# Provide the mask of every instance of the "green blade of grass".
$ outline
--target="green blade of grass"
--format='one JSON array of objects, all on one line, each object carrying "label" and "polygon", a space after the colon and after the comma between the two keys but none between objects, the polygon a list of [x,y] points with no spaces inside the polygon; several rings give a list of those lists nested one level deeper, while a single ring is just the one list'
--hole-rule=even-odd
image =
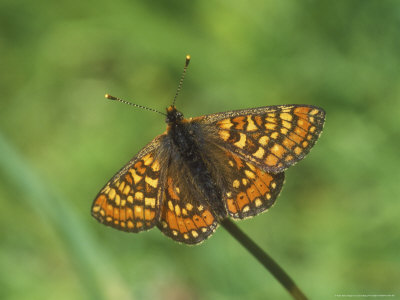
[{"label": "green blade of grass", "polygon": [[113,299],[117,297],[120,299],[132,299],[128,286],[122,279],[112,265],[112,259],[103,252],[101,247],[92,237],[91,233],[79,216],[69,204],[70,202],[64,198],[57,192],[49,188],[49,184],[43,181],[37,172],[35,172],[18,152],[5,138],[0,131],[0,167],[5,176],[24,194],[23,200],[43,221],[48,223],[56,232],[70,257],[71,264],[75,267],[78,275],[83,286],[83,290],[87,292],[89,298],[96,299]]}]

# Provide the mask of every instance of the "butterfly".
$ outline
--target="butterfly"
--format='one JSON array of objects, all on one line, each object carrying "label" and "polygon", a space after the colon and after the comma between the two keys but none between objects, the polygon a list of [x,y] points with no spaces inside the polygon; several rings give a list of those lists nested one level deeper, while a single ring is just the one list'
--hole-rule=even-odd
[{"label": "butterfly", "polygon": [[[243,219],[255,216],[265,211],[274,204],[283,186],[285,170],[305,157],[318,139],[322,131],[325,119],[325,111],[321,108],[309,105],[279,105],[224,112],[185,119],[173,104],[167,108],[166,116],[167,130],[148,144],[115,175],[107,183],[96,196],[91,209],[92,216],[101,223],[119,230],[136,233],[150,229],[156,226],[167,236],[178,242],[189,244],[198,244],[211,236],[224,218]],[[185,72],[190,60],[187,55],[184,71],[174,101],[181,87]],[[105,96],[112,100],[125,101],[109,95]]]}]

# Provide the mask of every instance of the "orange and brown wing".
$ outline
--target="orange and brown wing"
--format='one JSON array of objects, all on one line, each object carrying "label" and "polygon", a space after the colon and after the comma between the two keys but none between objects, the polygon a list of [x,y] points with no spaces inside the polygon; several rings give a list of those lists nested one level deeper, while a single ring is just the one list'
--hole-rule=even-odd
[{"label": "orange and brown wing", "polygon": [[157,223],[160,213],[160,194],[163,192],[161,178],[161,168],[163,163],[158,153],[160,142],[163,137],[162,135],[155,139],[144,148],[122,169],[109,181],[96,197],[93,203],[91,210],[92,216],[101,223],[123,231],[138,232],[152,228]]},{"label": "orange and brown wing", "polygon": [[161,231],[167,236],[176,241],[188,244],[197,244],[203,241],[213,234],[218,225],[217,218],[203,196],[201,191],[196,189],[199,187],[191,181],[190,174],[182,163],[177,161],[172,161],[168,170],[163,198],[163,202],[161,206],[161,217],[158,226]]},{"label": "orange and brown wing", "polygon": [[214,131],[214,142],[226,149],[235,153],[240,157],[247,161],[252,163],[267,172],[278,173],[283,171],[303,158],[311,149],[319,137],[322,131],[325,119],[325,113],[323,109],[314,106],[298,105],[283,105],[281,106],[273,106],[215,114],[197,118],[192,120],[202,123],[207,126],[210,132]]},{"label": "orange and brown wing", "polygon": [[245,161],[232,152],[225,151],[226,160],[224,163],[226,167],[224,174],[225,183],[223,187],[223,197],[228,214],[232,217],[238,219],[242,219],[254,216],[265,211],[274,204],[282,188],[284,180],[284,172],[274,174],[265,172],[251,163]]}]

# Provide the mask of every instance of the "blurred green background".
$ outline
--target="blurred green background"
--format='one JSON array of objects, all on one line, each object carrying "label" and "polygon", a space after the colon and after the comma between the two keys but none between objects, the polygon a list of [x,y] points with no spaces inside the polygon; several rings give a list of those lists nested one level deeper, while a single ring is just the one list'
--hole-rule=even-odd
[{"label": "blurred green background", "polygon": [[327,113],[325,129],[319,141],[306,159],[286,172],[286,184],[276,204],[268,213],[237,223],[288,272],[311,299],[335,299],[337,294],[399,294],[400,270],[399,196],[400,40],[400,5],[398,1],[217,1],[23,1],[0,0],[0,89],[0,299],[291,299],[287,293],[267,271],[221,228],[201,246],[190,247],[175,243],[155,229],[139,235],[124,233],[101,225],[90,216],[90,207],[97,192],[140,148],[165,129],[164,118],[159,115],[105,100],[105,92],[160,110],[171,104],[187,53],[191,54],[192,60],[177,106],[188,117],[235,109],[280,104],[311,104],[323,107]]}]

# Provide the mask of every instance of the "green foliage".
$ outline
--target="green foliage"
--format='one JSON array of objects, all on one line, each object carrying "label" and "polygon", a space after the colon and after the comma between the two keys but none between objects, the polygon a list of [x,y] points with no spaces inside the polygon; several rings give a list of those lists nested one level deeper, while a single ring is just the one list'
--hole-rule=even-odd
[{"label": "green foliage", "polygon": [[186,54],[191,54],[192,60],[177,106],[188,117],[220,111],[269,105],[302,103],[322,106],[327,112],[327,121],[321,139],[305,160],[287,171],[284,189],[276,204],[268,213],[239,223],[240,227],[280,263],[307,295],[314,299],[334,299],[336,294],[399,294],[398,285],[400,278],[398,214],[400,207],[399,176],[400,58],[400,4],[396,1],[257,1],[251,2],[229,1],[43,1],[39,2],[2,0],[0,4],[0,87],[2,94],[0,108],[0,299],[266,299],[285,299],[287,292],[238,244],[220,227],[211,239],[196,248],[175,244],[156,229],[139,235],[122,233],[98,224],[89,213],[93,198],[106,181],[144,145],[166,128],[160,115],[104,100],[105,92],[160,110],[170,104],[175,92]]}]

